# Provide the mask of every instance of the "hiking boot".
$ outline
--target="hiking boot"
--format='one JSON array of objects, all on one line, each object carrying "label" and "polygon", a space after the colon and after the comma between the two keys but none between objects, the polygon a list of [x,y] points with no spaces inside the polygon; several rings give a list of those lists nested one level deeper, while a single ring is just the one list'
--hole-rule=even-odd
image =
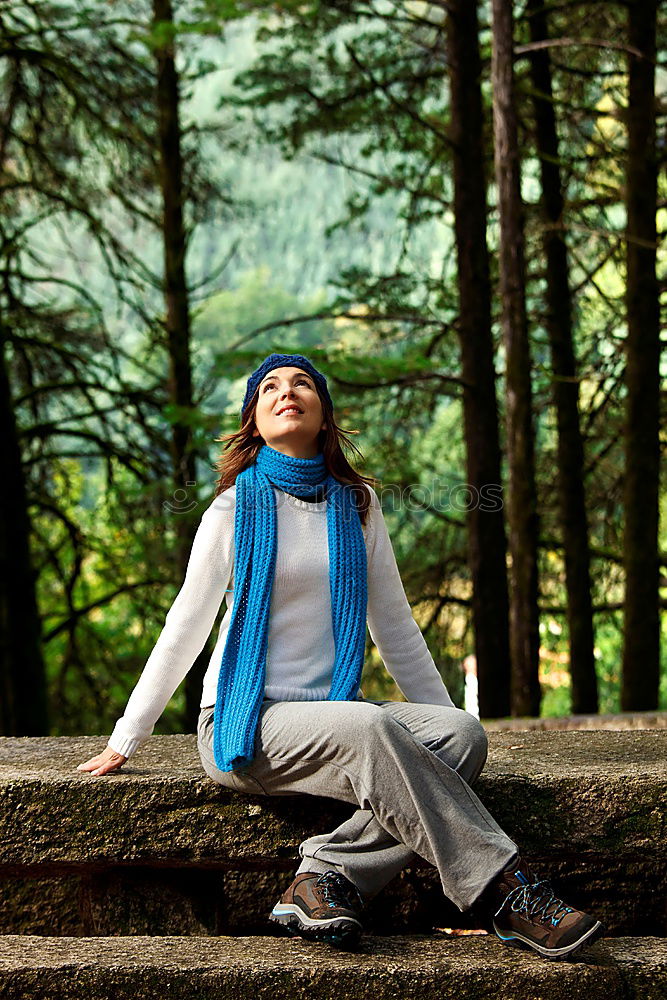
[{"label": "hiking boot", "polygon": [[500,940],[511,945],[526,945],[547,958],[557,960],[571,957],[580,949],[589,945],[604,933],[603,925],[588,914],[568,906],[554,894],[549,880],[538,880],[522,859],[518,858],[514,865],[496,878],[489,888],[487,898],[495,908],[493,919],[493,927]]},{"label": "hiking boot", "polygon": [[360,893],[351,881],[335,870],[329,870],[323,873],[299,873],[269,914],[269,919],[279,924],[292,935],[299,935],[310,940],[327,943],[341,947],[352,947],[356,944],[363,929],[358,913],[364,904]]}]

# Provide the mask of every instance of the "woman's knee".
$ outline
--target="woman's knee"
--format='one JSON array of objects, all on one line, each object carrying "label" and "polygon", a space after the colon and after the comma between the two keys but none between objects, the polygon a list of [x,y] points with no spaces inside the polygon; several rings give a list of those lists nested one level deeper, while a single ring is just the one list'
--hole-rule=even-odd
[{"label": "woman's knee", "polygon": [[485,730],[477,718],[464,710],[457,710],[456,745],[458,754],[461,764],[468,775],[467,780],[474,780],[483,768],[488,756],[488,738]]},{"label": "woman's knee", "polygon": [[480,771],[487,759],[489,746],[487,733],[478,719],[471,715],[472,722],[471,729],[471,734],[474,751],[480,762]]}]

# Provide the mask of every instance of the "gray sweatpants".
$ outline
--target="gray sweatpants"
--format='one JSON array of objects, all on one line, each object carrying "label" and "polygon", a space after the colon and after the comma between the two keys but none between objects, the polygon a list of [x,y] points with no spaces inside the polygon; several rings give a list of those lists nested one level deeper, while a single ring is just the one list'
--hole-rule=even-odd
[{"label": "gray sweatpants", "polygon": [[367,902],[418,854],[438,869],[444,894],[462,910],[468,909],[489,883],[518,854],[518,847],[501,829],[469,786],[477,778],[487,758],[487,738],[482,726],[471,714],[456,708],[426,704],[360,699],[353,701],[276,701],[265,698],[260,711],[255,757],[246,774],[219,771],[213,759],[213,707],[201,708],[198,724],[198,747],[204,771],[215,781],[237,791],[258,795],[306,794],[336,798],[358,806],[350,818],[330,833],[310,837],[301,844],[299,873],[337,869],[356,885]]}]

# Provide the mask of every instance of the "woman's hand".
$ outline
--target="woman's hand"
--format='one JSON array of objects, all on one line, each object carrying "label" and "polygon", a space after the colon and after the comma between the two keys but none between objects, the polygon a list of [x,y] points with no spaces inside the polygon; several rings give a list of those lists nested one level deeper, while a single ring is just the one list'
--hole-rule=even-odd
[{"label": "woman's hand", "polygon": [[91,772],[95,775],[103,775],[118,769],[125,763],[128,758],[116,752],[107,746],[103,752],[93,757],[84,763],[78,765],[77,770]]}]

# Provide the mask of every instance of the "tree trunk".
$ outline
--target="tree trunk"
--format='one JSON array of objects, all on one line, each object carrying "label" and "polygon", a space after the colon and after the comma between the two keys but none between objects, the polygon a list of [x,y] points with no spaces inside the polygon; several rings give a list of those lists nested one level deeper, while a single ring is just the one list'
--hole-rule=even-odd
[{"label": "tree trunk", "polygon": [[[563,200],[559,161],[559,147],[552,92],[551,63],[548,48],[531,52],[530,59],[538,153],[540,161],[542,195],[541,202],[544,226],[543,242],[546,261],[546,325],[550,346],[554,381],[553,396],[556,409],[558,433],[558,479],[561,526],[565,560],[568,624],[570,640],[570,667],[573,713],[595,713],[598,709],[597,678],[595,668],[589,542],[584,485],[584,455],[579,416],[578,391],[572,329],[567,247],[563,222]],[[527,7],[532,42],[548,39],[548,22],[543,0],[528,0]]]},{"label": "tree trunk", "polygon": [[[482,498],[488,485],[496,485],[501,497],[501,468],[491,315],[491,294],[486,233],[486,186],[484,155],[482,101],[480,87],[481,71],[476,0],[452,0],[448,9],[448,48],[451,97],[451,135],[453,154],[455,230],[457,246],[459,299],[459,334],[464,385],[463,405],[468,483]],[[502,503],[493,509],[478,501],[467,514],[468,554],[473,586],[472,602],[480,713],[482,719],[510,715],[509,605],[506,556],[507,547]]]},{"label": "tree trunk", "polygon": [[[156,49],[157,71],[156,97],[159,138],[159,170],[163,203],[164,287],[166,311],[166,328],[169,362],[168,394],[171,404],[190,410],[192,403],[189,298],[185,270],[186,238],[183,220],[183,177],[179,112],[179,81],[175,63],[173,43],[167,42]],[[177,419],[172,425],[171,452],[174,488],[177,543],[177,576],[184,578],[194,535],[191,520],[184,516],[194,496],[196,469],[191,430],[188,422]],[[200,655],[186,677],[186,726],[195,729],[207,659],[206,648]],[[173,22],[173,13],[171,0],[153,0],[154,22]],[[182,513],[177,510],[181,497],[185,498]]]},{"label": "tree trunk", "polygon": [[624,639],[621,703],[622,710],[647,710],[657,708],[660,673],[658,519],[659,487],[659,380],[660,343],[659,292],[656,274],[656,216],[657,188],[655,102],[656,0],[636,0],[628,5],[628,44],[642,53],[641,57],[629,54],[629,87],[627,117],[628,147],[626,181],[627,217],[627,281],[626,298],[628,330],[626,347],[625,510],[624,554],[625,574]]},{"label": "tree trunk", "polygon": [[2,327],[0,339],[0,466],[3,470],[4,486],[0,493],[0,547],[2,563],[0,577],[0,736],[45,736],[49,734],[48,704],[45,670],[41,647],[41,626],[35,590],[35,573],[32,567],[30,549],[30,523],[20,447],[7,368],[6,331]]},{"label": "tree trunk", "polygon": [[511,0],[492,0],[493,26],[492,71],[496,176],[500,225],[500,246],[499,261],[503,332],[506,354],[506,406],[509,483],[509,544],[511,557],[510,644],[512,663],[512,714],[517,715],[538,715],[540,706],[537,548],[538,526],[535,479],[530,358],[525,298],[524,240],[516,111],[514,101],[513,58],[513,21]]}]

